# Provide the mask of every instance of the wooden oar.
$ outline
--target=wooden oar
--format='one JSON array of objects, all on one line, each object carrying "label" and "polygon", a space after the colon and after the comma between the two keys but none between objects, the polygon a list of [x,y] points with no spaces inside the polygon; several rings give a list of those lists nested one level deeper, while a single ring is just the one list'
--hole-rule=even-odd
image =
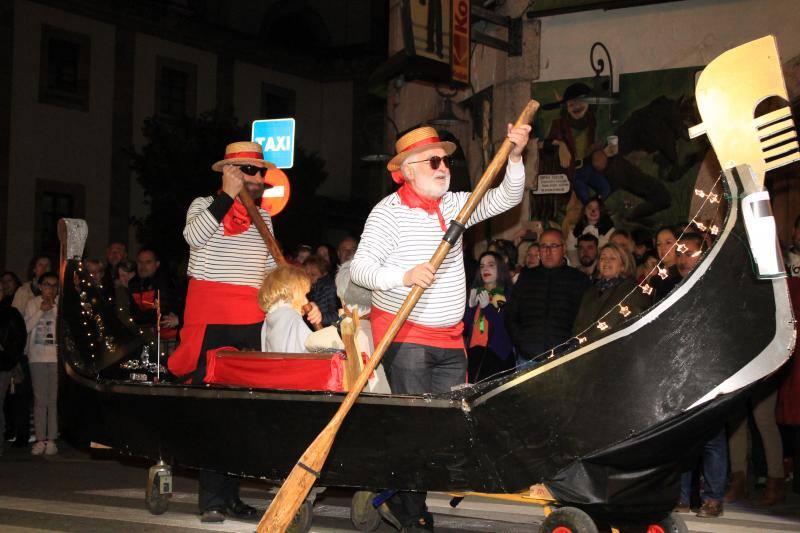
[{"label": "wooden oar", "polygon": [[285,265],[287,262],[284,257],[277,242],[261,216],[251,197],[248,193],[245,186],[238,195],[249,216],[255,225],[263,240],[268,250],[278,265]]},{"label": "wooden oar", "polygon": [[[281,533],[285,532],[321,471],[329,453],[336,435],[346,416],[392,341],[425,290],[419,286],[414,286],[390,325],[387,331],[335,414],[327,425],[306,450],[288,476],[259,523],[257,529],[259,533]],[[506,138],[463,207],[450,226],[430,261],[435,271],[439,268],[452,246],[461,236],[470,217],[508,158],[513,143]],[[530,100],[515,124],[519,126],[530,123],[539,106],[538,102]]]},{"label": "wooden oar", "polygon": [[[260,214],[252,199],[244,187],[239,193],[239,197],[245,207],[247,212],[260,234],[269,252],[279,266],[288,264],[282,253],[278,244]],[[311,309],[310,303],[303,307],[302,312],[305,316]],[[313,328],[317,331],[322,328],[322,323],[318,324],[312,324]]]}]

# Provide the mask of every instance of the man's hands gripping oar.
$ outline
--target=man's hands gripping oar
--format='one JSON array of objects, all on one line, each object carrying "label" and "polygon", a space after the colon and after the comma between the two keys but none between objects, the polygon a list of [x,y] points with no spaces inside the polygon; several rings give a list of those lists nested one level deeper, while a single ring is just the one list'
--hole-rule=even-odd
[{"label": "man's hands gripping oar", "polygon": [[[389,346],[418,301],[425,289],[415,284],[361,373],[331,420],[306,450],[288,476],[258,525],[257,532],[262,533],[284,533],[318,477],[330,451],[337,433],[349,411]],[[453,244],[460,238],[470,217],[508,159],[513,145],[507,138],[490,163],[465,204],[450,226],[430,261],[435,272],[442,263]],[[530,123],[539,106],[538,102],[530,100],[514,126],[521,126]]]}]

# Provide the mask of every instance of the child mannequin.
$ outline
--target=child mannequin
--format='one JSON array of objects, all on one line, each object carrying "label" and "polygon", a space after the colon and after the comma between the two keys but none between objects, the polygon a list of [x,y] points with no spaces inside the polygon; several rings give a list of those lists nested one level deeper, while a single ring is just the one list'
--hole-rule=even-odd
[{"label": "child mannequin", "polygon": [[310,289],[310,281],[302,269],[292,265],[281,265],[268,274],[264,280],[259,291],[259,306],[267,313],[262,331],[262,351],[269,352],[300,353],[309,351],[305,348],[305,343],[311,332],[302,317],[302,307],[308,303],[306,296]]}]

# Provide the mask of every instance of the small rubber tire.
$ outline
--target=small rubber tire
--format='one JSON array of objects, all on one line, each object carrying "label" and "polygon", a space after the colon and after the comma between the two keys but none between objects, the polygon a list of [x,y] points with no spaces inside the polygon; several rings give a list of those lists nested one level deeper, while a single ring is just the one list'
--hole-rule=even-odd
[{"label": "small rubber tire", "polygon": [[156,475],[151,486],[146,488],[145,497],[145,501],[147,508],[152,515],[160,515],[166,512],[169,506],[170,495],[160,493],[160,487],[159,476]]},{"label": "small rubber tire", "polygon": [[308,533],[311,528],[313,520],[313,502],[306,500],[300,508],[293,519],[286,531],[286,533]]},{"label": "small rubber tire", "polygon": [[648,533],[689,533],[689,529],[684,520],[678,513],[673,512],[657,522],[652,523],[647,526],[646,531]]},{"label": "small rubber tire", "polygon": [[375,493],[367,491],[356,491],[352,497],[350,509],[350,519],[352,524],[358,531],[367,532],[371,532],[377,530],[380,526],[382,522],[381,516],[373,505],[372,502],[376,495]]},{"label": "small rubber tire", "polygon": [[597,526],[591,517],[585,512],[577,508],[571,507],[561,507],[551,512],[542,523],[540,527],[540,533],[598,533],[599,531]]}]

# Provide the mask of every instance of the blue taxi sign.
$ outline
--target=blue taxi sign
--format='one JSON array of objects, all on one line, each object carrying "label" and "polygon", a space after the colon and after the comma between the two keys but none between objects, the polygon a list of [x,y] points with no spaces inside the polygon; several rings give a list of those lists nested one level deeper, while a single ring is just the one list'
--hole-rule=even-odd
[{"label": "blue taxi sign", "polygon": [[273,163],[280,169],[292,168],[294,159],[295,118],[283,118],[281,119],[257,120],[252,123],[251,140],[262,146],[264,159]]}]

